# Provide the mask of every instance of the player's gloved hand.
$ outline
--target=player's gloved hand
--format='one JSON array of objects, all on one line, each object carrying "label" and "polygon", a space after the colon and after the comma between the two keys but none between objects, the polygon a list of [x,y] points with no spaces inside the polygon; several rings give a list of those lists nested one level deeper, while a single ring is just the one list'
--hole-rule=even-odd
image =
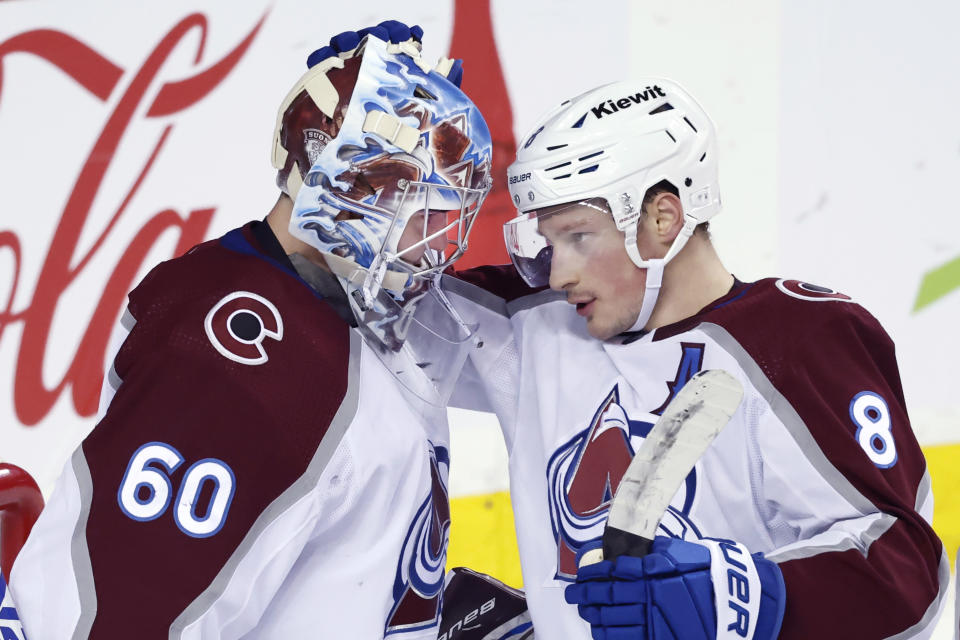
[{"label": "player's gloved hand", "polygon": [[785,588],[779,568],[760,554],[751,555],[743,546],[733,542],[707,540],[695,543],[672,538],[656,537],[650,554],[642,558],[623,556],[616,559],[579,567],[576,584],[566,587],[567,603],[576,604],[581,617],[590,623],[594,640],[708,640],[721,639],[772,640],[779,632],[785,600]]},{"label": "player's gloved hand", "polygon": [[[355,49],[363,38],[369,34],[391,44],[412,43],[420,51],[423,34],[423,29],[418,25],[409,26],[402,22],[395,20],[386,20],[377,25],[363,28],[357,31],[344,31],[332,37],[328,45],[320,48],[311,53],[307,60],[307,67],[311,68],[324,60]],[[442,74],[456,86],[460,87],[462,80],[462,60],[442,59],[434,70]]]}]

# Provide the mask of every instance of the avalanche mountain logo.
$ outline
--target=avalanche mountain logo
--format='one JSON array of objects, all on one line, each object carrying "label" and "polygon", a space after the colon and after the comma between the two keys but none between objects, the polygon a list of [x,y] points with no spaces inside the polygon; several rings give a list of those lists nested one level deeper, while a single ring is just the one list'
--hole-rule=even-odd
[{"label": "avalanche mountain logo", "polygon": [[[619,385],[615,385],[596,410],[588,426],[555,451],[550,460],[547,469],[551,523],[557,547],[557,564],[555,579],[573,581],[577,573],[576,556],[584,545],[601,537],[612,499],[636,451],[653,427],[653,422],[630,419],[620,400]],[[688,516],[696,494],[697,478],[695,469],[690,472],[674,503],[682,505],[679,509],[670,506],[660,522],[658,534],[685,539],[700,539],[700,532]],[[681,354],[674,380],[665,382],[668,392],[662,404],[649,414],[659,416],[689,379],[702,369],[705,344],[680,342]]]},{"label": "avalanche mountain logo", "polygon": [[405,540],[395,578],[393,590],[394,605],[387,619],[384,635],[421,630],[439,623],[445,574],[446,552],[449,537],[450,517],[448,493],[446,484],[449,467],[449,454],[448,449],[431,444],[431,491],[417,511]]},{"label": "avalanche mountain logo", "polygon": [[[597,410],[588,428],[580,432],[555,452],[548,463],[548,480],[551,520],[557,547],[557,580],[574,581],[577,572],[576,555],[584,545],[601,537],[612,499],[636,451],[653,426],[651,422],[631,420],[621,405],[618,385],[614,387]],[[697,482],[695,468],[688,476],[680,492],[683,508],[670,507],[660,523],[658,535],[684,538],[700,538],[699,530],[688,517],[695,495]]]}]

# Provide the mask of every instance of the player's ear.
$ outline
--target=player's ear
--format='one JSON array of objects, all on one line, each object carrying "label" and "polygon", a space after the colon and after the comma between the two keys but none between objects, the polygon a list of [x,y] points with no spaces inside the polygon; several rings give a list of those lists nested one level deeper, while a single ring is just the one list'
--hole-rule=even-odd
[{"label": "player's ear", "polygon": [[648,229],[656,235],[657,241],[669,247],[682,229],[684,220],[682,204],[678,196],[668,192],[661,192],[656,195],[653,200],[646,205],[645,214],[648,219]]}]

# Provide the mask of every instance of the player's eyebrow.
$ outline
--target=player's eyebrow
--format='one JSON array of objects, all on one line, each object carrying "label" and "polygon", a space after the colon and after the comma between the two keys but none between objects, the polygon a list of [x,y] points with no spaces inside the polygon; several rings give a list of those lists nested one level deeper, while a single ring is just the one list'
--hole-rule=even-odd
[{"label": "player's eyebrow", "polygon": [[590,222],[589,215],[590,214],[573,216],[568,220],[563,222],[559,227],[553,228],[549,228],[549,233],[545,228],[541,221],[538,225],[539,232],[546,237],[552,236],[555,237],[561,234],[568,233],[576,230],[586,225]]},{"label": "player's eyebrow", "polygon": [[589,218],[586,216],[580,216],[562,225],[557,231],[563,232],[582,227],[590,222]]}]

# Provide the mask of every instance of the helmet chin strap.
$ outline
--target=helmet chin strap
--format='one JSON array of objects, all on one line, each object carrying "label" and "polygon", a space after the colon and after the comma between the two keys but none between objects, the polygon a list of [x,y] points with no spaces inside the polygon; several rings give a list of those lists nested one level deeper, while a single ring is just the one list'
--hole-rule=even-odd
[{"label": "helmet chin strap", "polygon": [[649,321],[654,309],[659,296],[663,274],[667,261],[664,259],[652,259],[647,261],[645,290],[639,315],[629,331],[638,331],[643,329]]},{"label": "helmet chin strap", "polygon": [[652,315],[660,293],[665,267],[679,252],[685,245],[694,232],[696,221],[688,218],[664,258],[655,258],[644,260],[640,255],[636,244],[637,228],[637,223],[633,222],[625,230],[625,248],[628,255],[637,267],[646,270],[646,276],[645,289],[640,311],[638,317],[628,331],[639,331],[644,329]]},{"label": "helmet chin strap", "polygon": [[322,252],[327,265],[334,274],[346,280],[362,291],[366,290],[364,297],[365,304],[372,305],[372,301],[381,287],[394,292],[401,292],[412,283],[410,274],[404,272],[386,269],[386,263],[381,263],[382,268],[378,268],[372,271],[360,266],[351,258],[345,258],[329,252]]}]

